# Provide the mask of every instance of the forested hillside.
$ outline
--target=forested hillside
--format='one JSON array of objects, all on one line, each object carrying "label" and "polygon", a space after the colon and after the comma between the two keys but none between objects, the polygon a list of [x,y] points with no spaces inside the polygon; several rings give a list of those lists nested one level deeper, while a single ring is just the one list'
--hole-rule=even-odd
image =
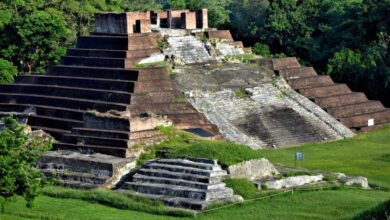
[{"label": "forested hillside", "polygon": [[390,35],[390,0],[240,0],[170,0],[166,1],[154,0],[0,0],[0,83],[11,82],[14,75],[20,72],[45,72],[49,66],[58,62],[61,55],[65,53],[65,48],[74,44],[77,36],[86,34],[91,30],[94,13],[106,11],[115,11],[152,10],[166,8],[208,8],[211,26],[231,29],[237,39],[242,39],[247,46],[254,46],[254,52],[267,56],[274,54],[278,56],[298,56],[303,63],[314,66],[318,71],[324,74],[330,74],[337,82],[347,82],[355,91],[364,91],[371,99],[381,99],[386,105],[390,107],[390,53],[389,49]]}]

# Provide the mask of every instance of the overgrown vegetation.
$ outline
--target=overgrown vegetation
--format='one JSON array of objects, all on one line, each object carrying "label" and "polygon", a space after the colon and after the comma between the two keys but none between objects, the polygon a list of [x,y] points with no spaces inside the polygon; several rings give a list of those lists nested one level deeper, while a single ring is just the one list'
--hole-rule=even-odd
[{"label": "overgrown vegetation", "polygon": [[48,151],[52,146],[51,140],[42,140],[42,138],[29,136],[26,131],[26,126],[18,124],[16,120],[11,117],[5,117],[0,120],[0,125],[1,129],[0,136],[0,212],[5,212],[5,204],[11,201],[17,196],[23,196],[27,203],[27,207],[33,207],[35,198],[39,195],[41,189],[47,182],[41,172],[36,166],[44,151]]},{"label": "overgrown vegetation", "polygon": [[246,91],[246,89],[245,88],[241,88],[234,90],[234,93],[235,97],[240,98],[244,98],[242,99],[247,98],[251,95]]},{"label": "overgrown vegetation", "polygon": [[119,209],[139,211],[145,212],[153,214],[183,217],[190,217],[194,215],[190,212],[179,210],[175,210],[169,209],[159,201],[154,201],[133,196],[131,192],[127,194],[122,195],[118,193],[106,190],[85,190],[69,189],[57,187],[46,187],[43,192],[44,195],[56,198],[69,199],[75,199],[87,201],[104,205]]},{"label": "overgrown vegetation", "polygon": [[245,63],[259,59],[259,57],[254,54],[247,53],[245,54],[237,55],[227,56],[226,55],[225,60],[230,60],[237,61]]},{"label": "overgrown vegetation", "polygon": [[250,199],[255,197],[258,192],[258,191],[254,183],[247,179],[227,179],[223,182],[225,182],[227,187],[231,188],[234,190],[235,194],[241,195],[244,199]]},{"label": "overgrown vegetation", "polygon": [[148,152],[141,155],[140,160],[141,165],[145,160],[154,159],[158,157],[167,157],[174,158],[191,157],[204,158],[216,160],[223,166],[228,166],[242,162],[246,160],[261,158],[261,152],[252,149],[247,146],[230,142],[207,140],[196,137],[190,133],[179,131],[172,127],[158,127],[161,133],[168,137],[168,140],[152,147]]},{"label": "overgrown vegetation", "polygon": [[135,63],[134,68],[154,68],[163,67],[167,67],[170,65],[165,61],[159,61],[161,62],[156,62],[141,64],[136,64]]}]

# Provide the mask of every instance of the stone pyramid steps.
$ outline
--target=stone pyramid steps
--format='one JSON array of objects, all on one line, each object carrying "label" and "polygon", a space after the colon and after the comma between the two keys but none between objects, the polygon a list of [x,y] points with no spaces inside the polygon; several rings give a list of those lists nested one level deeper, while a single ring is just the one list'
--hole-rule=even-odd
[{"label": "stone pyramid steps", "polygon": [[328,76],[313,76],[311,77],[307,77],[296,79],[290,79],[290,81],[289,82],[292,88],[297,90],[307,88],[311,88],[316,87],[333,85],[334,83],[332,79]]},{"label": "stone pyramid steps", "polygon": [[72,108],[82,110],[95,109],[102,112],[106,112],[112,110],[125,111],[128,105],[109,102],[95,101],[83,99],[70,98],[54,96],[38,95],[27,94],[7,93],[0,93],[0,103],[19,103],[35,105],[50,106],[62,108]]},{"label": "stone pyramid steps", "polygon": [[84,155],[73,151],[53,151],[48,153],[45,157],[40,160],[39,166],[46,176],[52,176],[54,175],[58,177],[59,184],[77,188],[96,188],[100,186],[112,186],[116,184],[127,168],[135,166],[135,158],[124,159],[106,155],[98,154],[88,154]]},{"label": "stone pyramid steps", "polygon": [[149,162],[134,174],[130,181],[126,181],[121,188],[121,190],[126,190],[130,189],[136,191],[136,195],[151,199],[157,199],[162,200],[166,205],[177,207],[197,210],[201,210],[212,203],[227,201],[242,201],[241,197],[235,196],[232,189],[226,187],[222,180],[227,174],[215,161],[205,160],[199,160],[188,158],[186,159],[163,159]]},{"label": "stone pyramid steps", "polygon": [[77,44],[77,48],[86,49],[95,49],[118,50],[135,50],[156,49],[157,47],[156,36],[151,35],[147,36],[144,35],[140,36],[130,35],[132,36],[102,36],[93,35],[87,36],[79,37]]},{"label": "stone pyramid steps", "polygon": [[300,93],[310,99],[323,97],[337,95],[345,94],[350,93],[352,92],[347,85],[343,84],[331,84],[333,85],[328,85],[320,87],[309,88],[303,89],[299,89],[299,93]]},{"label": "stone pyramid steps", "polygon": [[63,86],[80,88],[84,88],[106,90],[114,90],[126,92],[132,92],[134,87],[134,82],[130,81],[118,80],[102,79],[79,77],[72,77],[52,75],[26,75],[24,76],[20,76],[15,79],[15,84],[38,84],[58,86]]},{"label": "stone pyramid steps", "polygon": [[54,117],[38,115],[30,115],[28,121],[31,126],[33,126],[46,127],[58,129],[71,130],[73,126],[74,127],[78,127],[83,126],[84,122],[82,121],[69,119]]},{"label": "stone pyramid steps", "polygon": [[368,131],[379,127],[383,124],[390,123],[390,120],[388,110],[379,101],[369,101],[364,93],[353,92],[344,84],[335,84],[329,76],[321,76],[316,74],[313,68],[309,67],[301,67],[297,59],[293,57],[288,58],[276,59],[265,59],[260,62],[261,64],[271,68],[276,71],[287,80],[291,87],[297,90],[303,95],[310,99],[314,100],[315,103],[335,117],[346,126],[354,130]]},{"label": "stone pyramid steps", "polygon": [[346,117],[351,116],[369,113],[370,112],[374,112],[379,111],[384,109],[384,107],[381,102],[377,101],[366,101],[368,102],[357,103],[359,104],[346,105],[337,107],[329,108],[327,109],[328,113],[338,118]]},{"label": "stone pyramid steps", "polygon": [[127,149],[118,147],[107,146],[97,145],[89,145],[75,144],[59,142],[59,143],[54,144],[53,148],[55,149],[53,150],[63,150],[76,151],[84,153],[98,153],[115,156],[116,157],[127,158],[131,156],[133,156],[131,149]]},{"label": "stone pyramid steps", "polygon": [[67,55],[69,56],[90,57],[100,57],[121,58],[144,58],[156,53],[160,53],[160,49],[147,49],[134,51],[122,50],[111,50],[91,49],[73,48],[67,50]]},{"label": "stone pyramid steps", "polygon": [[91,78],[104,80],[103,79],[113,80],[136,81],[138,78],[139,72],[134,70],[128,70],[120,68],[102,68],[82,66],[62,65],[56,65],[51,68],[49,72],[50,75],[55,76],[55,75],[60,76],[76,78]]},{"label": "stone pyramid steps", "polygon": [[26,94],[42,95],[49,94],[56,96],[72,98],[77,98],[91,100],[103,101],[116,102],[125,104],[129,104],[131,100],[131,93],[121,92],[122,91],[106,90],[94,89],[71,87],[34,84],[19,84],[12,84],[4,85],[0,88],[0,92],[14,91],[15,93]]},{"label": "stone pyramid steps", "polygon": [[140,58],[125,58],[127,59],[119,58],[95,57],[91,57],[69,56],[63,56],[62,59],[62,63],[66,65],[83,66],[99,67],[116,68],[126,68],[124,69],[130,68],[140,60]]},{"label": "stone pyramid steps", "polygon": [[327,108],[335,107],[360,103],[368,101],[368,100],[364,93],[352,92],[351,93],[335,95],[331,96],[315,98],[314,100],[316,104],[317,104],[321,107],[326,109]]}]

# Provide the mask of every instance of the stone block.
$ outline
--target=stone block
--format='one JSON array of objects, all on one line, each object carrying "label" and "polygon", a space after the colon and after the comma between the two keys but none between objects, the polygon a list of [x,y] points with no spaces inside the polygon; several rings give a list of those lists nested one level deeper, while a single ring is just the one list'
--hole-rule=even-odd
[{"label": "stone block", "polygon": [[251,180],[254,179],[273,176],[279,174],[278,170],[277,170],[267,159],[264,158],[260,159],[247,161],[234,165],[228,167],[228,172],[231,178],[246,178]]}]

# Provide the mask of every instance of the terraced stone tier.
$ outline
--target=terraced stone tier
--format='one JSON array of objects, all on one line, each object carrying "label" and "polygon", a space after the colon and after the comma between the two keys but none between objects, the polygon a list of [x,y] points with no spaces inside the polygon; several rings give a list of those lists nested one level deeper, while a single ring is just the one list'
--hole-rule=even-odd
[{"label": "terraced stone tier", "polygon": [[[95,35],[79,38],[77,48],[69,49],[61,64],[53,67],[49,70],[48,75],[24,75],[16,77],[15,83],[0,86],[0,115],[14,114],[24,118],[33,129],[41,129],[49,133],[59,141],[55,146],[56,149],[74,150],[89,153],[98,152],[123,157],[135,156],[140,153],[140,149],[132,149],[133,146],[159,142],[162,137],[152,128],[146,127],[138,130],[130,127],[129,121],[117,119],[106,115],[107,119],[87,118],[91,112],[100,113],[133,111],[129,114],[135,117],[147,113],[159,114],[160,113],[169,114],[178,125],[187,128],[208,128],[212,127],[205,119],[189,105],[176,105],[176,101],[182,96],[175,89],[172,82],[169,78],[167,68],[151,68],[129,69],[136,61],[159,51],[157,44],[158,34],[150,33],[148,34],[120,35]],[[63,172],[60,176],[67,177]]]},{"label": "terraced stone tier", "polygon": [[380,111],[385,109],[381,102],[377,101],[366,101],[368,102],[357,103],[359,104],[346,105],[337,107],[329,108],[328,107],[327,112],[337,118],[349,117],[352,116],[364,114],[372,112],[375,112]]},{"label": "terraced stone tier", "polygon": [[[276,71],[288,81],[292,88],[296,89],[303,95],[310,99],[314,99],[314,102],[340,121],[345,125],[355,130],[367,131],[377,128],[382,124],[389,123],[387,110],[379,101],[369,101],[363,93],[352,92],[346,84],[335,84],[329,76],[319,76],[312,67],[299,67],[291,68],[291,66],[298,65],[298,61],[294,58],[286,58],[282,59],[265,59],[259,62]],[[369,119],[374,119],[375,125],[373,125],[372,120],[368,123]]]},{"label": "terraced stone tier", "polygon": [[354,104],[365,102],[369,101],[368,100],[364,93],[360,93],[354,92],[353,93],[349,93],[345,94],[331,96],[316,98],[314,99],[317,104],[323,108],[327,109],[328,108]]},{"label": "terraced stone tier", "polygon": [[288,80],[307,77],[317,76],[317,74],[313,67],[296,67],[294,68],[282,69],[278,71],[277,72],[283,77]]},{"label": "terraced stone tier", "polygon": [[332,79],[328,76],[315,76],[311,77],[307,77],[295,79],[290,79],[289,83],[293,89],[299,90],[300,89],[309,88],[326,86],[333,85],[334,83]]},{"label": "terraced stone tier", "polygon": [[148,57],[153,54],[155,53],[159,53],[161,51],[158,49],[147,49],[134,51],[122,50],[109,50],[89,49],[73,48],[67,50],[67,54],[68,56],[87,57],[101,57],[122,58],[141,58]]},{"label": "terraced stone tier", "polygon": [[103,79],[98,79],[91,77],[92,78],[78,77],[74,77],[51,75],[25,75],[23,76],[18,76],[15,80],[15,84],[32,84],[60,86],[73,87],[94,89],[109,90],[113,90],[127,92],[133,92],[134,86],[134,82],[132,81],[121,80]]},{"label": "terraced stone tier", "polygon": [[140,62],[140,58],[118,58],[96,57],[90,57],[70,56],[63,56],[62,59],[62,64],[68,65],[83,66],[99,67],[118,68],[125,68],[125,69],[133,67],[139,60]]},{"label": "terraced stone tier", "polygon": [[92,49],[115,50],[136,50],[153,49],[157,48],[156,36],[152,35],[144,35],[136,36],[138,35],[130,36],[104,36],[93,35],[87,36],[79,37],[77,44],[77,48],[86,49]]},{"label": "terraced stone tier", "polygon": [[352,92],[347,85],[343,84],[333,84],[329,85],[318,87],[309,88],[299,89],[299,93],[310,99],[321,97],[324,97],[338,95],[350,93]]},{"label": "terraced stone tier", "polygon": [[135,158],[130,158],[126,159],[100,154],[82,154],[72,151],[50,151],[39,161],[39,167],[46,176],[54,176],[58,177],[59,184],[77,188],[94,188],[103,187],[110,188],[116,184],[124,174],[128,173],[130,169],[134,168],[136,164]]},{"label": "terraced stone tier", "polygon": [[[347,117],[341,118],[340,119],[341,122],[346,125],[353,128],[360,129],[364,127],[367,127],[372,126],[376,124],[382,124],[389,123],[390,121],[390,110],[388,109],[387,109],[375,112],[371,112],[364,114]],[[371,125],[370,124],[369,119],[370,120],[375,124]]]},{"label": "terraced stone tier", "polygon": [[130,189],[136,191],[136,195],[151,199],[159,199],[169,206],[198,210],[202,210],[209,205],[221,202],[238,201],[242,201],[242,197],[235,196],[232,189],[226,187],[222,180],[228,174],[214,161],[202,159],[186,158],[188,159],[162,159],[149,162],[135,173],[129,180],[124,183],[120,189],[121,191]]}]

